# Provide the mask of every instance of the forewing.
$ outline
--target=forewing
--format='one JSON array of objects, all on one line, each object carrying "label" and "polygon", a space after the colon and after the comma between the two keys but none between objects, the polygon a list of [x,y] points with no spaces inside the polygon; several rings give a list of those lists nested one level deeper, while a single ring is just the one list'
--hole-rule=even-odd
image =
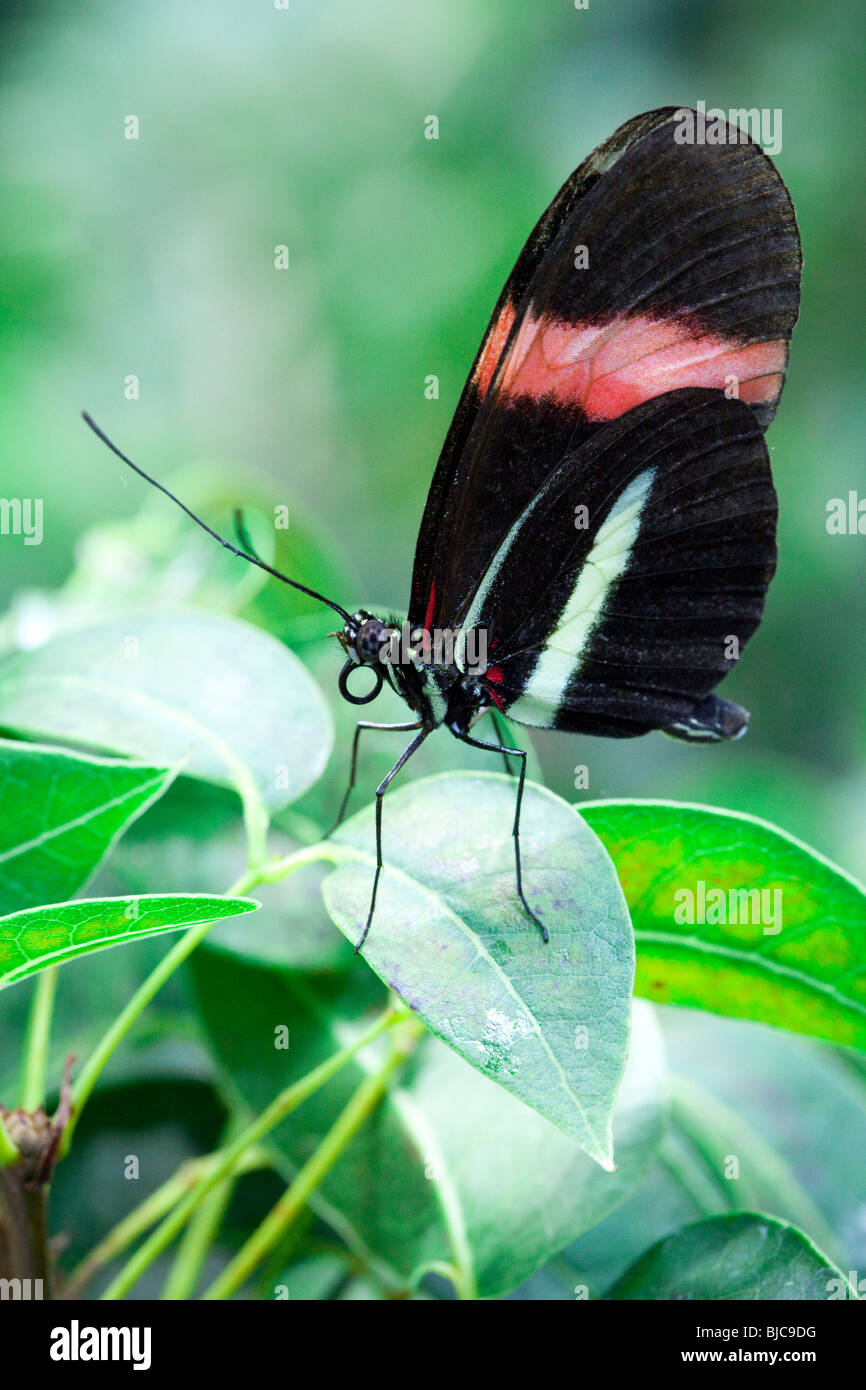
[{"label": "forewing", "polygon": [[726,125],[727,143],[681,143],[684,121],[677,108],[637,116],[594,152],[565,185],[533,232],[507,282],[467,383],[435,474],[419,535],[410,608],[410,621],[428,627],[459,627],[502,539],[567,454],[577,463],[583,442],[637,405],[671,391],[693,386],[724,390],[748,402],[758,425],[767,427],[783,384],[789,339],[797,316],[801,256],[793,210],[786,188],[762,149]]}]

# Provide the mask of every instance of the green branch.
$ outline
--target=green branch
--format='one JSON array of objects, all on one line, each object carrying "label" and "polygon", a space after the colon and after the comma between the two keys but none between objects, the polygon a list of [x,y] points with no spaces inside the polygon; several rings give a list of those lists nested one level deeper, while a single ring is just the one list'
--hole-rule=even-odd
[{"label": "green branch", "polygon": [[[204,939],[216,923],[208,921],[187,931],[145,980],[110,1026],[83,1065],[72,1091],[73,1115],[63,1134],[59,1155],[61,1159],[68,1153],[80,1114],[98,1079],[114,1052],[160,989]],[[307,864],[324,860],[336,863],[348,858],[366,858],[361,852],[323,842],[318,845],[305,848],[283,858],[253,865],[226,892],[226,897],[243,896],[260,883],[274,883]],[[256,845],[250,843],[251,858]]]},{"label": "green branch", "polygon": [[[91,1250],[71,1273],[63,1284],[62,1293],[65,1298],[79,1297],[81,1291],[104,1266],[121,1255],[138,1238],[175,1207],[185,1194],[220,1161],[221,1153],[217,1152],[186,1161],[171,1177],[108,1232],[104,1238]],[[244,1153],[238,1161],[234,1171],[236,1176],[269,1166],[269,1159],[262,1150],[251,1148]]]},{"label": "green branch", "polygon": [[383,1066],[363,1080],[319,1146],[276,1205],[226,1268],[201,1296],[208,1301],[228,1298],[239,1289],[266,1255],[282,1240],[306,1205],[309,1198],[335,1165],[359,1130],[381,1100],[394,1073],[403,1065],[411,1048],[424,1031],[421,1025],[413,1020],[407,1041],[411,1046],[393,1046]]},{"label": "green branch", "polygon": [[20,1092],[22,1109],[33,1111],[45,1103],[45,1086],[52,1020],[58,973],[56,966],[40,972],[31,1004],[24,1047],[24,1057]]},{"label": "green branch", "polygon": [[[216,923],[212,921],[199,924],[186,932],[148,976],[107,1030],[86,1061],[72,1090],[73,1114],[64,1132],[60,1148],[60,1158],[67,1154],[82,1110],[102,1072],[116,1049],[160,989],[203,940]],[[260,881],[258,870],[253,869],[244,874],[226,893],[226,897],[243,896]]]},{"label": "green branch", "polygon": [[6,1168],[14,1166],[21,1158],[21,1153],[13,1141],[9,1136],[3,1122],[2,1116],[0,1116],[0,1168]]},{"label": "green branch", "polygon": [[[183,1235],[173,1264],[163,1288],[162,1299],[172,1301],[185,1301],[192,1298],[207,1255],[216,1240],[223,1217],[232,1195],[239,1170],[237,1164],[233,1170],[213,1186],[200,1202]],[[220,1143],[225,1147],[243,1132],[238,1116],[231,1115]]]},{"label": "green branch", "polygon": [[240,1156],[251,1146],[257,1144],[279,1123],[307,1098],[334,1076],[355,1054],[396,1023],[412,1018],[408,1010],[398,1011],[388,1007],[363,1034],[281,1093],[250,1126],[220,1153],[219,1161],[205,1173],[192,1191],[188,1193],[135,1253],[101,1296],[107,1300],[119,1299],[133,1286],[153,1261],[172,1241],[207,1194],[234,1170]]}]

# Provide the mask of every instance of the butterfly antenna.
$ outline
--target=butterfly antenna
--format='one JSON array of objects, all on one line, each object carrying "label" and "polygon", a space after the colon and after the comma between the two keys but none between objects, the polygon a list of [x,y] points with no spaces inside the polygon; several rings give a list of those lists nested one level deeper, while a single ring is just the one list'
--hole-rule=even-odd
[{"label": "butterfly antenna", "polygon": [[[254,553],[249,553],[247,549],[240,549],[214,530],[165,486],[146,472],[123,453],[100,428],[86,411],[82,411],[82,418],[95,435],[118,457],[142,478],[160,491],[181,508],[183,512],[214,539],[235,555],[257,566],[272,576],[310,597],[323,603],[339,614],[346,623],[351,623],[351,617],[341,606],[308,587],[284,575],[269,565]],[[243,544],[249,546],[240,511],[236,515],[236,524]]]}]

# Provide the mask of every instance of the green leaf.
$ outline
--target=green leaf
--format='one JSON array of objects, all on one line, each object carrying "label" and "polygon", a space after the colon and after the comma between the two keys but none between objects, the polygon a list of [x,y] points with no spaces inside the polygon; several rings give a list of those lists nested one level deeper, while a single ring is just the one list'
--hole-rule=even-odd
[{"label": "green leaf", "polygon": [[[617,1167],[607,1172],[558,1129],[437,1044],[430,1045],[418,1070],[396,1095],[417,1148],[426,1157],[425,1171],[436,1177],[440,1200],[448,1214],[450,1243],[458,1249],[463,1224],[473,1273],[483,1298],[508,1293],[578,1235],[600,1221],[636,1188],[662,1135],[664,1060],[655,1021],[646,1006],[637,1006],[634,1020],[633,1049],[617,1099],[613,1123]],[[452,1187],[459,1195],[460,1217],[448,1210]]]},{"label": "green leaf", "polygon": [[291,1300],[295,1302],[311,1302],[326,1301],[333,1297],[334,1291],[340,1289],[347,1277],[347,1261],[344,1255],[327,1252],[322,1252],[302,1258],[282,1272],[276,1279],[269,1278],[266,1285],[263,1279],[263,1296],[274,1298],[274,1289],[285,1287]]},{"label": "green leaf", "polygon": [[[704,1084],[699,1087],[669,1072],[671,1115],[653,1168],[639,1191],[600,1225],[583,1235],[544,1276],[559,1285],[555,1296],[572,1297],[575,1285],[586,1285],[592,1298],[600,1297],[648,1249],[686,1223],[712,1215],[754,1210],[796,1226],[845,1269],[858,1265],[862,1246],[855,1219],[865,1185],[860,1159],[865,1113],[853,1103],[840,1105],[841,1056],[833,1048],[819,1048],[790,1034],[694,1012],[669,1010],[663,1015],[670,1068],[681,1057],[701,1075],[717,1067],[739,1092],[734,1106],[723,1104]],[[832,1209],[834,1196],[839,1209],[836,1225],[841,1241],[820,1208]],[[846,1133],[846,1145],[827,1146],[827,1133]],[[817,1062],[821,1070],[820,1082],[802,1085]],[[751,1126],[751,1111],[765,1121],[765,1134]],[[827,1166],[836,1170],[828,1184]]]},{"label": "green leaf", "polygon": [[287,805],[315,781],[325,766],[331,744],[331,721],[322,696],[300,661],[276,640],[244,622],[200,611],[134,611],[88,630],[67,633],[34,650],[14,654],[0,666],[0,726],[31,737],[50,737],[168,764],[186,760],[183,772],[225,786],[251,784],[262,803],[272,809]]},{"label": "green leaf", "polygon": [[[843,870],[781,830],[749,815],[678,803],[614,801],[581,804],[580,810],[613,857],[632,915],[638,952],[635,991],[647,998],[753,1020],[866,1050],[866,890]],[[674,914],[684,902],[683,890],[694,896],[695,904],[713,889],[731,891],[757,889],[766,894],[764,911],[746,914],[738,901],[735,915],[761,919],[720,923],[678,923]],[[780,907],[780,920],[772,921],[774,905]]]},{"label": "green leaf", "polygon": [[[230,791],[202,781],[179,776],[149,812],[130,826],[91,886],[91,897],[147,893],[156,887],[162,892],[220,894],[248,868],[248,849],[235,795]],[[344,937],[336,930],[322,903],[319,881],[331,868],[325,862],[305,875],[256,886],[255,895],[261,906],[253,919],[230,920],[215,927],[208,937],[209,946],[224,944],[226,948],[264,963],[272,961],[303,970],[343,968],[354,956]],[[300,847],[298,843],[274,827],[268,835],[268,854],[284,857]]]},{"label": "green leaf", "polygon": [[[866,1090],[852,1067],[863,1055],[779,1030],[689,1010],[664,1010],[663,1023],[672,1070],[700,1089],[701,1135],[683,1113],[681,1084],[675,1083],[675,1128],[700,1146],[702,1164],[722,1173],[730,1155],[738,1156],[740,1180],[714,1178],[717,1190],[726,1192],[728,1205],[767,1212],[800,1227],[825,1253],[848,1269],[863,1265],[866,1242],[858,1213],[866,1207],[866,1170],[861,1157],[866,1148]],[[790,1174],[822,1215],[817,1223],[790,1188]],[[776,1171],[761,1159],[753,1141],[777,1157]],[[747,1126],[753,1139],[744,1147],[741,1126]],[[827,1142],[833,1135],[845,1135],[845,1143]]]},{"label": "green leaf", "polygon": [[841,1272],[795,1227],[763,1215],[744,1213],[709,1218],[680,1229],[647,1252],[614,1286],[608,1297],[618,1300],[702,1300],[823,1301],[856,1297]]},{"label": "green leaf", "polygon": [[253,911],[259,906],[254,900],[187,894],[93,899],[59,903],[21,911],[0,918],[0,988],[47,968],[93,951],[164,932],[172,931]]},{"label": "green leaf", "polygon": [[804,1190],[782,1156],[744,1121],[742,1114],[728,1108],[709,1091],[672,1073],[669,1079],[671,1102],[671,1129],[679,1138],[683,1149],[714,1183],[726,1207],[759,1211],[796,1225],[834,1259],[840,1254],[834,1233],[815,1204]]},{"label": "green leaf", "polygon": [[67,899],[78,891],[127,826],[164,793],[174,777],[174,770],[89,757],[58,749],[0,740],[0,915],[51,901]]},{"label": "green leaf", "polygon": [[[311,1204],[352,1249],[394,1288],[416,1287],[427,1271],[450,1265],[485,1298],[511,1291],[555,1253],[625,1200],[642,1180],[663,1132],[664,1060],[653,1009],[640,1002],[635,1011],[634,1039],[613,1122],[618,1168],[608,1173],[556,1127],[491,1082],[434,1038],[424,1040],[382,1104],[317,1192]],[[257,1112],[280,1090],[332,1054],[386,1002],[385,991],[359,962],[348,973],[314,978],[234,960],[205,946],[190,962],[211,1047],[227,1073],[230,1094]],[[377,1065],[377,1052],[368,1049],[314,1096],[272,1136],[279,1163],[287,1178],[310,1156],[369,1069]],[[273,1046],[277,1027],[289,1029],[288,1049]]]},{"label": "green leaf", "polygon": [[[125,941],[123,951],[98,951],[65,964],[59,974],[46,1069],[52,1088],[56,1086],[63,1074],[64,1058],[71,1052],[79,1058],[88,1057],[146,977],[165,958],[167,943],[161,935]],[[173,974],[111,1057],[111,1085],[129,1081],[209,1077],[212,1069],[196,1031],[191,1029],[188,991],[182,971]],[[0,1100],[16,1095],[20,1071],[20,1048],[27,1029],[34,988],[38,985],[38,975],[21,980],[14,988],[0,990]],[[254,923],[258,916],[246,916],[236,920]]]},{"label": "green leaf", "polygon": [[[608,1289],[649,1247],[688,1221],[697,1219],[707,1214],[691,1193],[668,1169],[670,1132],[663,1138],[645,1179],[632,1195],[603,1220],[588,1230],[536,1275],[524,1292],[524,1297],[547,1301],[573,1299],[585,1290],[590,1300],[604,1298]],[[711,1210],[726,1210],[720,1201]]]},{"label": "green leaf", "polygon": [[[164,891],[189,891],[217,893],[243,873],[246,866],[246,846],[232,796],[218,788],[180,778],[155,808],[126,835],[111,860],[108,877],[99,884],[100,892],[121,894],[146,892],[156,883]],[[263,883],[254,890],[261,906],[254,919],[231,920],[216,927],[207,939],[210,948],[222,947],[242,957],[305,971],[344,968],[353,960],[352,950],[330,919],[321,900],[320,882],[330,868],[324,863],[273,884]],[[300,846],[275,828],[269,835],[269,851],[275,855],[286,856]]]},{"label": "green leaf", "polygon": [[[524,911],[516,894],[512,831],[515,783],[502,775],[464,773],[423,779],[387,797],[384,813],[384,850],[387,868],[380,882],[374,921],[362,954],[378,975],[414,1009],[427,1025],[469,1062],[575,1138],[603,1166],[612,1167],[611,1116],[627,1053],[634,946],[628,914],[613,867],[600,842],[566,803],[535,783],[526,786],[521,823],[523,876],[528,899],[551,932],[548,946]],[[343,861],[322,888],[328,911],[350,940],[357,941],[366,918],[372,885],[371,862]],[[369,807],[339,830],[338,842],[373,852],[373,810]]]}]

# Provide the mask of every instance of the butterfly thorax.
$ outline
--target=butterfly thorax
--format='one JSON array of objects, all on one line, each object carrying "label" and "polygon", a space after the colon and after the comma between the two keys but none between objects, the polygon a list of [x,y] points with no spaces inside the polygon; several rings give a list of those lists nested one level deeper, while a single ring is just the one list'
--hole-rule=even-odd
[{"label": "butterfly thorax", "polygon": [[462,671],[454,660],[436,660],[426,645],[412,640],[407,643],[405,632],[393,619],[382,620],[360,609],[352,618],[352,625],[341,634],[343,644],[353,663],[372,669],[379,679],[373,690],[378,691],[385,682],[403,699],[426,729],[431,730],[444,724],[456,737],[464,736],[490,704],[490,697],[477,673]]},{"label": "butterfly thorax", "polygon": [[418,716],[425,727],[432,729],[444,724],[457,735],[466,731],[475,718],[482,699],[479,691],[466,688],[464,675],[454,666],[442,666],[411,661],[386,664],[386,678],[393,688]]}]

